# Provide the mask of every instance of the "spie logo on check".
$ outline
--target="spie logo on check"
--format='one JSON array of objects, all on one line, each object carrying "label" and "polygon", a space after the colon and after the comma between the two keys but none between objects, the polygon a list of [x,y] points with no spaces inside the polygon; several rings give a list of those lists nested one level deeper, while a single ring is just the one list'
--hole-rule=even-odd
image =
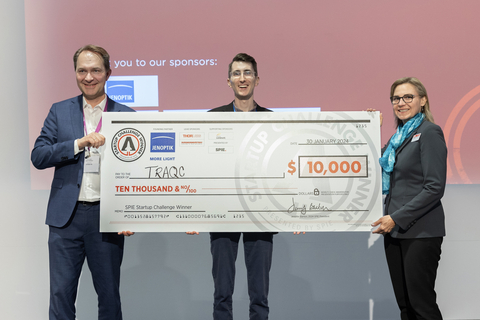
[{"label": "spie logo on check", "polygon": [[170,132],[168,133],[151,133],[151,152],[175,152],[175,133]]}]

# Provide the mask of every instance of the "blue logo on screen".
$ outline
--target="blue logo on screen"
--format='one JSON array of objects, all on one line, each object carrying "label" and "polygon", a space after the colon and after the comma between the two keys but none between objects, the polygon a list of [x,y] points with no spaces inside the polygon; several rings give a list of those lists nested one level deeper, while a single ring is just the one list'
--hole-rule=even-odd
[{"label": "blue logo on screen", "polygon": [[175,133],[151,133],[151,152],[175,152]]},{"label": "blue logo on screen", "polygon": [[135,102],[134,95],[134,80],[113,80],[111,81],[107,81],[106,88],[107,86],[107,93],[110,98],[115,101],[121,103],[131,103]]}]

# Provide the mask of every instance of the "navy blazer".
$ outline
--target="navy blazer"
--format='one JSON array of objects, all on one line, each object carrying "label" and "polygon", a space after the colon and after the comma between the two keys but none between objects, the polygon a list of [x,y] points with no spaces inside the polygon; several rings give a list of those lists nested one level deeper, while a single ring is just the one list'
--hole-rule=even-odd
[{"label": "navy blazer", "polygon": [[[84,152],[80,152],[74,156],[74,140],[84,137],[83,116],[83,95],[81,95],[70,99],[53,104],[45,121],[39,137],[36,140],[31,155],[32,164],[38,169],[43,169],[51,167],[55,167],[54,177],[51,186],[51,190],[47,210],[46,224],[56,227],[63,227],[69,220],[74,210],[79,195],[84,167]],[[108,101],[107,106],[107,112],[134,112],[134,110],[124,105],[117,103],[107,97]]]},{"label": "navy blazer", "polygon": [[[230,104],[215,108],[208,111],[209,112],[234,112],[233,100]],[[271,112],[273,111],[262,107],[257,104],[256,111],[259,112]],[[276,234],[279,232],[272,232],[272,234]]]},{"label": "navy blazer", "polygon": [[[230,104],[215,108],[208,111],[209,112],[234,112],[233,100]],[[256,111],[259,112],[273,112],[270,110],[262,107],[257,104]]]},{"label": "navy blazer", "polygon": [[[394,228],[390,233],[393,238],[417,238],[440,237],[445,236],[445,220],[441,199],[444,193],[446,181],[447,161],[447,150],[442,129],[434,123],[424,120],[420,126],[412,133],[396,151],[396,160],[390,179],[389,193],[385,200],[385,214],[389,214],[396,224]],[[382,150],[382,155],[385,150],[386,145]]]}]

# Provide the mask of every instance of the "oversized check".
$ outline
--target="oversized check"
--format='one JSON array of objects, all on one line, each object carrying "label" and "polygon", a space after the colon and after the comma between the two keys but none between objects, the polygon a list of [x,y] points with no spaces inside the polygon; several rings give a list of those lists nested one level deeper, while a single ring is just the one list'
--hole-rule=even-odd
[{"label": "oversized check", "polygon": [[101,232],[128,230],[139,232],[229,231],[273,231],[371,231],[370,224],[382,216],[380,153],[380,125],[378,112],[246,113],[223,112],[219,113],[104,113],[102,132],[107,139],[101,167]]}]

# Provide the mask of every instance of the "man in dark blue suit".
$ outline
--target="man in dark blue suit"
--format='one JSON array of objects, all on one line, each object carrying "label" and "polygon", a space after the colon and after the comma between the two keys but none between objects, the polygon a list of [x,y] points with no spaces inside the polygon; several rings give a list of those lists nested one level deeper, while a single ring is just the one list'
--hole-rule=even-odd
[{"label": "man in dark blue suit", "polygon": [[[249,308],[249,320],[267,320],[269,312],[268,300],[269,284],[269,274],[272,262],[273,240],[273,233],[267,232],[243,232],[243,238],[245,261],[247,272],[248,292],[250,301]],[[214,303],[213,320],[233,320],[232,298],[235,278],[235,264],[241,232],[224,233],[210,232],[212,260],[213,259],[212,273],[214,281]],[[227,84],[234,90],[234,101],[227,105],[212,109],[210,112],[267,112],[272,111],[258,105],[254,99],[254,89],[259,83],[257,64],[253,57],[244,53],[238,53],[229,65]]]},{"label": "man in dark blue suit", "polygon": [[[250,301],[249,308],[249,320],[267,320],[269,312],[268,300],[269,286],[269,274],[272,262],[273,242],[273,232],[243,232],[243,238],[245,261],[247,270],[248,292]],[[211,232],[210,236],[212,260],[213,260],[212,272],[214,283],[214,297],[213,320],[233,320],[233,297],[235,277],[235,266],[238,250],[238,246],[242,232]],[[229,65],[227,85],[234,90],[234,100],[229,104],[208,111],[210,112],[271,112],[271,110],[259,106],[254,99],[254,91],[260,80],[255,59],[246,53],[238,53]],[[199,234],[195,231],[190,231],[186,234]]]},{"label": "man in dark blue suit", "polygon": [[119,291],[120,269],[123,256],[124,237],[133,234],[130,230],[117,233],[99,233],[100,183],[100,165],[106,137],[101,134],[102,112],[134,112],[129,107],[116,103],[105,94],[104,87],[111,73],[108,54],[105,49],[91,44],[78,49],[74,56],[74,64],[78,86],[83,95],[53,104],[32,150],[31,159],[36,169],[55,168],[48,205],[46,223],[49,227],[50,303],[49,320],[75,320],[75,303],[79,277],[85,257],[92,275],[93,283],[98,296],[98,319],[107,320],[122,320],[122,315]]}]

